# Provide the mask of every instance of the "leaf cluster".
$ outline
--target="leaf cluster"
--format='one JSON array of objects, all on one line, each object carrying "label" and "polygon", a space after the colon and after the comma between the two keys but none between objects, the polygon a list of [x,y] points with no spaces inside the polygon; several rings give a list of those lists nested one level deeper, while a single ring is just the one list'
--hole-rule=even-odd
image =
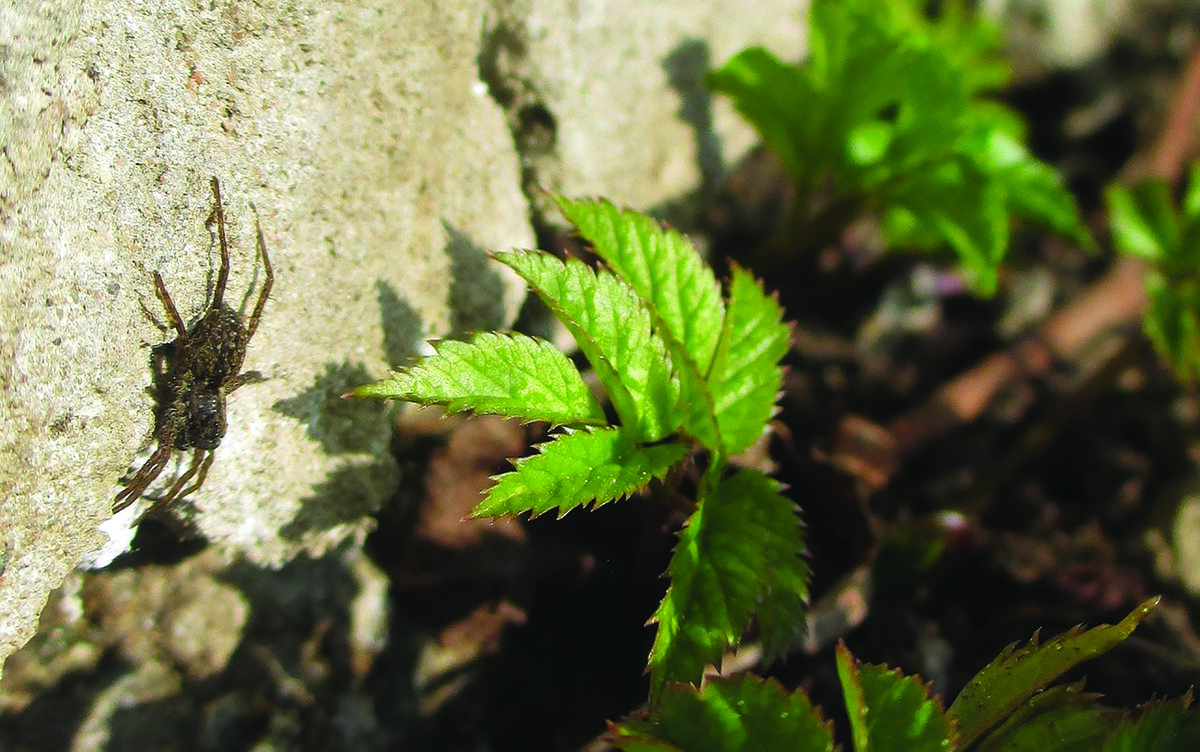
[{"label": "leaf cluster", "polygon": [[1200,164],[1192,166],[1188,186],[1178,207],[1173,199],[1169,183],[1160,179],[1147,180],[1129,188],[1118,185],[1111,186],[1106,194],[1114,244],[1121,253],[1141,259],[1148,265],[1145,281],[1149,303],[1144,318],[1144,330],[1157,349],[1172,367],[1181,381],[1194,382],[1200,373]]},{"label": "leaf cluster", "polygon": [[[1158,602],[1151,598],[1116,625],[1104,625],[1085,631],[1078,628],[1039,644],[1037,634],[1024,646],[1011,645],[970,681],[949,708],[920,680],[884,666],[859,663],[842,644],[837,649],[837,666],[847,710],[852,747],[857,752],[945,752],[950,749],[977,752],[1115,752],[1127,750],[1183,751],[1200,748],[1200,715],[1189,709],[1190,697],[1150,704],[1137,716],[1105,708],[1079,684],[1050,686],[1052,682],[1083,661],[1099,656],[1124,641]],[[631,715],[609,727],[609,741],[625,751],[674,750],[717,752],[751,749],[767,752],[830,752],[836,748],[832,729],[802,691],[788,692],[776,682],[752,676],[713,679],[700,689],[690,685],[668,684],[660,704],[646,712]]]},{"label": "leaf cluster", "polygon": [[[559,208],[597,255],[594,265],[533,250],[496,253],[493,257],[519,275],[572,335],[599,385],[591,388],[574,362],[550,343],[515,332],[482,332],[465,341],[438,342],[432,355],[352,392],[354,396],[408,401],[550,424],[551,438],[498,477],[473,512],[476,517],[567,512],[606,504],[645,490],[669,488],[687,468],[696,468],[696,496],[668,566],[669,588],[649,621],[658,626],[648,662],[651,683],[649,708],[609,726],[610,741],[625,750],[834,750],[834,732],[805,694],[753,676],[700,680],[755,625],[767,662],[796,644],[807,609],[809,575],[797,508],[773,478],[730,462],[762,437],[775,410],[790,333],[778,303],[748,271],[735,266],[723,286],[685,236],[603,200],[557,200]],[[742,51],[710,77],[778,153],[796,186],[797,204],[788,229],[814,244],[864,212],[879,212],[888,241],[899,247],[951,246],[977,291],[992,292],[1006,251],[1011,216],[1036,221],[1086,246],[1092,242],[1056,172],[1029,154],[1019,118],[984,94],[1007,80],[1007,66],[995,55],[997,33],[952,0],[932,19],[918,0],[827,0],[811,3],[811,57],[800,66],[782,62],[760,47]],[[1010,647],[976,675],[948,708],[919,678],[856,660],[842,644],[836,655],[855,752],[899,750],[1179,750],[1200,748],[1200,723],[1187,698],[1149,705],[1136,717],[1106,708],[1079,685],[1053,685],[1067,670],[1124,642],[1155,605],[1152,599],[1121,622]],[[1149,262],[1147,332],[1183,377],[1200,373],[1200,167],[1178,211],[1164,182],[1108,192],[1117,246]],[[829,186],[834,197],[818,207],[818,196]]]},{"label": "leaf cluster", "polygon": [[[1007,68],[996,56],[996,29],[966,12],[961,3],[949,3],[940,18],[928,19],[918,1],[847,0],[812,3],[809,22],[811,55],[802,65],[783,62],[761,47],[741,51],[708,78],[713,89],[727,95],[783,163],[795,185],[797,197],[787,234],[802,246],[827,242],[860,213],[879,212],[888,243],[894,247],[927,248],[946,244],[954,250],[972,287],[984,295],[995,291],[998,270],[1008,247],[1010,215],[1040,223],[1088,247],[1092,241],[1055,169],[1038,160],[1026,149],[1024,127],[1016,114],[980,93],[1007,81]],[[835,197],[818,212],[813,206],[819,187],[831,182]]]},{"label": "leaf cluster", "polygon": [[695,504],[669,564],[670,589],[651,620],[659,625],[649,663],[653,695],[667,680],[693,682],[756,621],[769,657],[791,647],[803,622],[809,579],[796,507],[764,473],[747,469],[727,473],[728,461],[763,436],[775,408],[790,333],[778,304],[746,270],[734,267],[726,293],[687,237],[607,202],[558,200],[562,211],[599,256],[601,269],[534,250],[499,253],[494,257],[522,277],[575,338],[617,416],[612,424],[571,360],[548,343],[518,333],[479,333],[467,342],[449,341],[438,344],[433,355],[376,383],[355,389],[353,396],[396,399],[553,424],[562,428],[532,456],[516,460],[513,471],[499,476],[472,514],[481,517],[568,511],[584,505],[598,506],[640,491],[696,453],[708,458]]}]

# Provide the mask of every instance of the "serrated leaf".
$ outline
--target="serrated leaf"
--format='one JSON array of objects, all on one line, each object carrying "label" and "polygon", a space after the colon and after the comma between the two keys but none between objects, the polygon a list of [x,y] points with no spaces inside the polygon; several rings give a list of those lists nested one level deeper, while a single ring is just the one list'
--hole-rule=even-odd
[{"label": "serrated leaf", "polygon": [[782,321],[782,310],[777,300],[766,293],[750,272],[734,266],[730,286],[730,295],[722,344],[708,377],[708,391],[712,396],[716,420],[725,450],[732,456],[744,451],[762,435],[773,413],[782,382],[782,368],[778,365],[788,348],[790,330]]},{"label": "serrated leaf", "polygon": [[939,698],[930,696],[929,689],[918,680],[882,666],[858,663],[840,641],[837,650],[837,665],[849,716],[855,752],[944,752],[952,747],[952,727]]},{"label": "serrated leaf", "polygon": [[757,610],[771,611],[771,629],[776,638],[803,621],[803,605],[807,599],[807,565],[801,557],[804,546],[793,502],[779,494],[779,484],[757,471],[743,470],[721,481],[699,504],[679,538],[668,569],[672,585],[650,622],[659,624],[649,663],[653,698],[667,680],[698,681],[705,666],[718,660],[725,649],[736,644]]},{"label": "serrated leaf", "polygon": [[[913,30],[895,22],[890,12],[893,6],[886,3],[840,2],[811,5],[810,44],[813,52],[809,67],[818,96],[804,108],[821,122],[823,148],[830,149],[839,192],[872,191],[884,183],[923,168],[952,151],[962,130],[961,121],[968,101],[964,74],[939,50],[931,47]],[[868,164],[855,159],[853,134],[877,121],[892,125],[885,152]],[[823,162],[825,155],[810,155]]]},{"label": "serrated leaf", "polygon": [[594,501],[596,506],[624,497],[645,487],[654,478],[660,479],[686,455],[686,447],[677,443],[640,447],[626,430],[613,428],[578,431],[562,434],[539,448],[539,454],[517,460],[514,471],[499,476],[482,501],[472,513],[472,517],[491,517],[528,512],[535,516],[557,508],[560,516],[574,508]]},{"label": "serrated leaf", "polygon": [[1054,686],[1029,698],[995,730],[984,737],[973,752],[1093,752],[1100,747],[1117,720],[1116,713],[1097,703],[1098,694],[1082,693],[1077,686]]},{"label": "serrated leaf", "polygon": [[397,371],[385,379],[356,388],[350,394],[356,397],[403,400],[429,405],[442,405],[451,413],[469,410],[481,414],[496,414],[530,421],[539,420],[558,425],[603,424],[605,420],[603,409],[591,394],[574,365],[564,354],[550,343],[523,335],[484,332],[476,335],[469,342],[443,341],[435,344],[435,353],[411,367]]},{"label": "serrated leaf", "polygon": [[558,198],[561,209],[603,260],[648,306],[654,324],[668,352],[678,380],[679,402],[683,425],[690,435],[712,451],[723,452],[707,377],[725,320],[725,307],[717,280],[686,237],[661,227],[648,217],[619,209],[607,201],[572,201]]},{"label": "serrated leaf", "polygon": [[801,691],[788,693],[775,681],[749,676],[712,680],[700,691],[689,685],[669,685],[664,692],[661,703],[647,718],[630,717],[610,726],[609,740],[621,749],[630,752],[641,750],[684,750],[694,752],[832,752],[833,742],[831,729]]},{"label": "serrated leaf", "polygon": [[[680,387],[680,405],[683,412],[683,430],[712,453],[727,457],[717,421],[714,396],[709,390],[708,379],[691,360],[681,355],[673,362],[677,363]],[[674,356],[681,347],[668,340],[667,345]]]},{"label": "serrated leaf", "polygon": [[969,283],[976,292],[989,296],[996,288],[999,267],[1008,244],[1008,225],[1004,192],[998,184],[980,172],[969,159],[954,159],[933,169],[929,169],[898,182],[888,188],[888,198],[895,205],[910,213],[916,221],[936,231],[957,253]]},{"label": "serrated leaf", "polygon": [[1123,723],[1116,729],[1101,748],[1101,752],[1192,752],[1200,748],[1200,716],[1194,709],[1190,709],[1191,700],[1190,692],[1183,697],[1172,701],[1150,704],[1137,719]]},{"label": "serrated leaf", "polygon": [[650,217],[634,212],[620,209],[607,201],[575,201],[559,198],[558,203],[564,214],[592,246],[595,253],[649,305],[658,326],[679,343],[702,372],[707,371],[720,335],[724,309],[719,283],[692,244],[684,235],[662,227]]},{"label": "serrated leaf", "polygon": [[924,14],[928,7],[922,3],[910,3],[907,7],[914,8],[913,23],[924,25],[931,45],[951,57],[963,71],[970,91],[1001,88],[1006,85],[1011,75],[1009,64],[1000,49],[1004,34],[1000,26],[992,22],[986,14],[968,8],[962,0],[950,0],[939,5],[940,12],[935,19],[930,19]]},{"label": "serrated leaf", "polygon": [[1130,189],[1117,185],[1110,186],[1106,193],[1109,212],[1109,219],[1115,245],[1122,253],[1152,261],[1159,261],[1170,255],[1179,245],[1178,227],[1170,203],[1169,188],[1165,181],[1155,180],[1143,183]]},{"label": "serrated leaf", "polygon": [[651,732],[640,731],[636,719],[618,724],[610,723],[606,741],[618,749],[628,752],[688,752],[688,751],[653,736]]},{"label": "serrated leaf", "polygon": [[981,142],[978,154],[1005,192],[1007,209],[1016,216],[1042,224],[1086,249],[1094,248],[1094,241],[1079,214],[1073,197],[1064,184],[1058,171],[1033,157],[1017,134],[1009,133],[1005,127],[992,124],[989,118],[980,135]]},{"label": "serrated leaf", "polygon": [[842,0],[810,4],[810,58],[804,66],[788,66],[760,49],[741,53],[709,78],[714,88],[728,95],[774,151],[781,155],[798,188],[793,223],[801,229],[812,210],[808,203],[827,174],[844,206],[875,206],[885,215],[884,227],[891,245],[930,246],[931,234],[958,253],[971,286],[977,294],[992,294],[997,284],[997,267],[1007,250],[1009,212],[1047,225],[1088,248],[1092,243],[1072,199],[1050,167],[1034,159],[1022,146],[1019,156],[996,140],[1019,132],[994,103],[972,97],[980,88],[1004,80],[1008,72],[991,58],[998,35],[995,28],[968,15],[960,2],[944,4],[943,22],[931,23],[925,17],[926,4]]},{"label": "serrated leaf", "polygon": [[1000,722],[1029,697],[1077,664],[1103,654],[1125,640],[1158,603],[1158,597],[1145,601],[1117,625],[1104,625],[1085,631],[1077,628],[1039,645],[1036,636],[1025,646],[1018,649],[1013,643],[970,681],[951,705],[949,712],[956,721],[962,747],[969,747],[985,732]]},{"label": "serrated leaf", "polygon": [[788,174],[798,181],[818,167],[822,159],[815,141],[814,112],[811,107],[814,92],[806,74],[797,66],[784,63],[763,47],[751,47],[740,52],[718,69],[709,73],[707,80],[709,87],[732,98],[735,107],[758,132],[766,144],[781,159]]},{"label": "serrated leaf", "polygon": [[520,251],[496,254],[496,258],[522,276],[570,331],[608,393],[622,423],[637,441],[651,442],[659,440],[679,427],[682,417],[678,405],[678,386],[665,345],[652,331],[650,314],[632,290],[607,271],[595,272],[577,260],[562,261],[546,253]]}]

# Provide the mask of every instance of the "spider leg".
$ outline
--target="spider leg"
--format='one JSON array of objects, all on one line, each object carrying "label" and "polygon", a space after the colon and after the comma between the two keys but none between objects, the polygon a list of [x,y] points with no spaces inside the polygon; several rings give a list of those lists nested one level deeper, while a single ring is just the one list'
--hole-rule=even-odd
[{"label": "spider leg", "polygon": [[[182,498],[189,495],[199,489],[205,481],[209,470],[213,462],[215,455],[213,451],[209,450],[199,467],[199,471],[193,484],[179,493],[175,498]],[[197,450],[196,457],[200,454],[203,450]],[[195,464],[196,458],[194,457],[193,464]]]},{"label": "spider leg", "polygon": [[156,271],[154,273],[156,293],[163,305],[171,324],[176,330],[178,334],[178,340],[182,345],[186,346],[188,342],[188,333],[184,322],[177,310],[166,288],[160,273]]},{"label": "spider leg", "polygon": [[[152,509],[156,509],[167,505],[179,498],[187,495],[194,491],[203,483],[214,456],[210,451],[205,458],[205,449],[196,448],[193,454],[192,462],[188,470],[175,481],[166,495],[156,501]],[[198,472],[200,476],[196,483],[181,492],[181,490]]]},{"label": "spider leg", "polygon": [[255,370],[239,373],[224,389],[225,394],[227,395],[242,386],[251,383],[260,383],[267,380],[261,372]]},{"label": "spider leg", "polygon": [[211,180],[215,203],[214,212],[217,224],[221,257],[221,261],[213,299],[209,310],[219,309],[222,304],[229,272],[229,256],[225,228],[224,216],[218,179],[214,176]]},{"label": "spider leg", "polygon": [[160,441],[158,449],[154,453],[138,471],[123,490],[117,494],[114,500],[113,513],[118,513],[140,498],[150,484],[159,476],[166,464],[171,454],[172,447],[170,443]]},{"label": "spider leg", "polygon": [[158,329],[165,334],[169,327],[161,322],[157,318],[147,306],[144,300],[139,300],[139,304],[145,317]]},{"label": "spider leg", "polygon": [[265,271],[264,282],[254,309],[247,325],[247,342],[252,337],[257,327],[273,284],[273,269],[270,262],[256,207],[251,204],[256,216],[256,248],[263,261]]}]

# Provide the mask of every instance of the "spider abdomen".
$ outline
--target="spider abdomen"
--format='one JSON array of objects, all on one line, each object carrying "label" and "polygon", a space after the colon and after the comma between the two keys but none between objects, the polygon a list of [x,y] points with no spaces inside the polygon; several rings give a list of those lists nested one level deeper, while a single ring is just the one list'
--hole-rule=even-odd
[{"label": "spider abdomen", "polygon": [[241,315],[226,305],[222,304],[198,320],[189,332],[189,340],[193,358],[192,373],[196,381],[205,389],[218,390],[228,386],[239,373],[245,357],[248,337]]}]

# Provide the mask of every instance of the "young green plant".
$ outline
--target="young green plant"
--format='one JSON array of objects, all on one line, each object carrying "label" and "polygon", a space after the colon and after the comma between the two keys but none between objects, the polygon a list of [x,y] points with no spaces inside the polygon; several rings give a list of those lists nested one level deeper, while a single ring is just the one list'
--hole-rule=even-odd
[{"label": "young green plant", "polygon": [[[1016,114],[979,93],[1007,81],[1007,67],[994,56],[997,32],[952,1],[937,20],[926,19],[920,0],[843,0],[811,3],[809,25],[810,58],[803,64],[784,63],[762,47],[743,50],[708,77],[711,88],[728,96],[781,161],[794,186],[796,198],[776,251],[816,248],[836,241],[850,222],[870,212],[879,213],[889,248],[950,246],[958,256],[967,280],[978,293],[991,294],[1008,245],[1010,215],[1038,222],[1087,247],[1093,243],[1056,171],[1032,156],[1025,146],[1024,128]],[[818,202],[819,192],[831,186],[832,197]]]},{"label": "young green plant", "polygon": [[[1155,597],[1140,605],[1118,624],[1084,630],[1077,628],[1039,644],[1036,634],[1026,646],[1011,645],[967,683],[948,709],[923,681],[884,666],[859,663],[842,643],[838,646],[836,660],[848,716],[852,749],[856,752],[1035,752],[1183,752],[1200,748],[1200,714],[1189,709],[1190,697],[1150,705],[1138,716],[1101,706],[1098,695],[1082,692],[1082,682],[1061,686],[1050,684],[1081,662],[1100,656],[1124,641],[1159,602]],[[832,729],[802,691],[789,692],[776,682],[749,675],[714,679],[699,689],[691,685],[667,684],[658,706],[609,725],[609,740],[620,749],[701,752],[831,752],[836,748]]]},{"label": "young green plant", "polygon": [[1147,180],[1129,188],[1113,184],[1106,193],[1114,244],[1121,253],[1143,260],[1147,266],[1145,280],[1148,304],[1144,317],[1144,332],[1182,382],[1194,383],[1200,372],[1200,163],[1191,167],[1187,190],[1179,207],[1173,200],[1170,185],[1162,179]]},{"label": "young green plant", "polygon": [[778,304],[745,269],[733,268],[726,293],[688,239],[642,215],[619,209],[606,201],[557,200],[562,211],[599,257],[602,269],[537,251],[499,252],[493,257],[519,274],[571,333],[610,401],[617,420],[612,425],[573,363],[551,344],[517,333],[481,333],[468,340],[437,343],[434,354],[377,382],[354,389],[352,396],[402,400],[553,424],[560,430],[532,456],[516,460],[513,471],[497,477],[472,515],[480,517],[569,511],[584,505],[600,506],[644,489],[694,454],[706,457],[695,504],[669,564],[670,588],[652,618],[658,628],[649,661],[652,699],[667,681],[696,682],[756,621],[768,660],[783,653],[797,639],[806,609],[808,574],[796,505],[780,493],[780,485],[756,469],[731,469],[728,461],[764,436],[781,386],[780,360],[787,350],[790,333]]}]

